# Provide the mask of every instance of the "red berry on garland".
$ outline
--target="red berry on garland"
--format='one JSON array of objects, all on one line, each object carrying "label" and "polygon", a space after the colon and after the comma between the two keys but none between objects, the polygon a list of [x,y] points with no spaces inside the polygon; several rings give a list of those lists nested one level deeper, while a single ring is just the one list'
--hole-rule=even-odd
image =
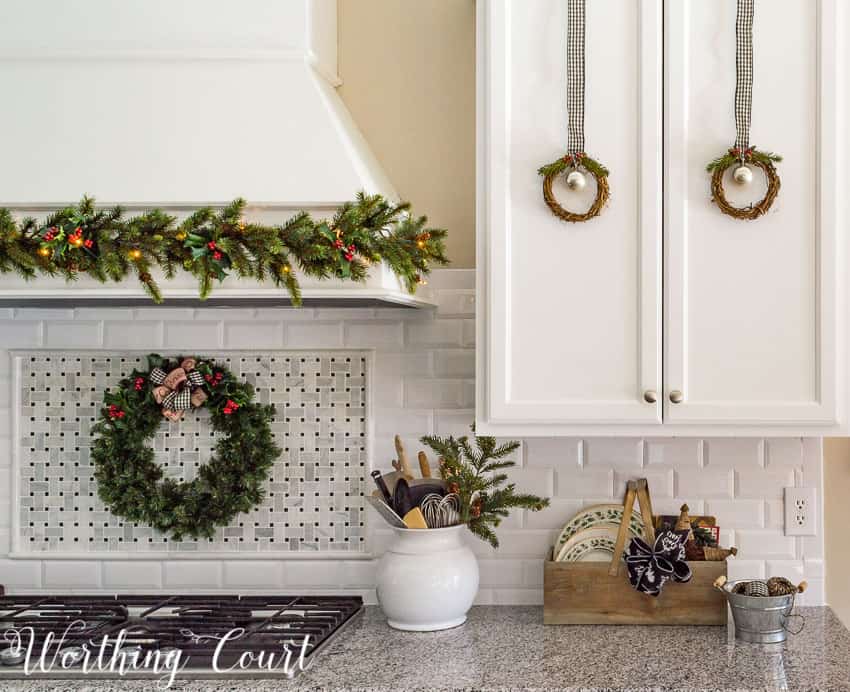
[{"label": "red berry on garland", "polygon": [[354,253],[356,251],[356,247],[353,243],[348,246],[348,250],[350,253]]},{"label": "red berry on garland", "polygon": [[344,254],[344,257],[345,259],[350,262],[354,259],[354,255],[352,253],[348,252]]},{"label": "red berry on garland", "polygon": [[219,262],[222,258],[222,253],[216,250],[213,254],[213,259]]},{"label": "red berry on garland", "polygon": [[223,373],[220,371],[215,373],[215,378],[218,382],[219,381],[223,378]]},{"label": "red berry on garland", "polygon": [[206,374],[205,373],[204,378],[207,382],[211,382],[213,378],[212,379],[212,375],[208,374]]},{"label": "red berry on garland", "polygon": [[211,250],[215,250],[216,249],[216,245],[215,241],[210,241],[207,243],[207,247]]},{"label": "red berry on garland", "polygon": [[111,419],[120,419],[125,416],[125,412],[118,407],[118,406],[113,404],[109,406],[108,414]]},{"label": "red berry on garland", "polygon": [[84,241],[84,246],[87,248],[91,248],[93,245],[93,240],[89,238]]},{"label": "red berry on garland", "polygon": [[337,238],[334,242],[334,244],[333,244],[335,248],[339,249],[343,248],[344,244],[344,242],[339,238]]},{"label": "red berry on garland", "polygon": [[144,382],[144,378],[140,377],[137,377],[134,382],[134,387],[136,391],[140,391],[143,387]]},{"label": "red berry on garland", "polygon": [[229,415],[233,412],[231,408],[226,406],[225,406],[223,410],[223,412],[225,415]]}]

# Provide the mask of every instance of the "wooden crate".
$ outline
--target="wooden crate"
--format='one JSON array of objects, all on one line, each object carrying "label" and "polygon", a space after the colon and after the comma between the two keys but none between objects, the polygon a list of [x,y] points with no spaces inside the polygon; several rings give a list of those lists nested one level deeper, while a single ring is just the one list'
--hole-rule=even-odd
[{"label": "wooden crate", "polygon": [[693,576],[690,582],[682,584],[669,581],[657,598],[636,591],[630,586],[625,566],[621,565],[618,576],[609,576],[610,562],[557,562],[549,560],[545,563],[544,582],[544,624],[630,624],[653,625],[725,625],[727,621],[727,607],[725,598],[712,584],[721,575],[727,575],[726,562],[693,561],[689,563]]}]

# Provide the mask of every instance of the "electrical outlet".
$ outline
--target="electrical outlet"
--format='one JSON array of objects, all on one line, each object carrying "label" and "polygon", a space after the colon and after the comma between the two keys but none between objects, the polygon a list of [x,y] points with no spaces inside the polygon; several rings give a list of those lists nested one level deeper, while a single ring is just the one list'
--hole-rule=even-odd
[{"label": "electrical outlet", "polygon": [[784,491],[785,530],[785,536],[815,536],[817,532],[817,517],[816,494],[815,488],[808,488],[786,487]]}]

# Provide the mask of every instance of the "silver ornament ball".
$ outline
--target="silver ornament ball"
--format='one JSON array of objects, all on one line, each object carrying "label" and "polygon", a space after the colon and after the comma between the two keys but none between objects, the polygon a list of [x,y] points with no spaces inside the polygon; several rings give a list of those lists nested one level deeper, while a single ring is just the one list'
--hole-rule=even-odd
[{"label": "silver ornament ball", "polygon": [[568,174],[566,181],[567,186],[570,190],[577,191],[583,190],[586,186],[586,178],[580,171],[574,170]]},{"label": "silver ornament ball", "polygon": [[741,165],[733,171],[733,178],[734,182],[740,185],[749,185],[753,179],[753,174],[751,169],[745,165]]}]

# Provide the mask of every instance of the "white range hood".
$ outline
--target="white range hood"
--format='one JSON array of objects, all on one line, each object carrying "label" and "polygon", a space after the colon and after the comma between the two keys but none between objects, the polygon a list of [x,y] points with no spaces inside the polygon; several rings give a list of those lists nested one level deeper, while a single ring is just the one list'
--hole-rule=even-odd
[{"label": "white range hood", "polygon": [[[43,215],[46,211],[76,202],[84,193],[95,197],[99,205],[123,204],[131,211],[155,206],[179,212],[206,205],[221,205],[241,195],[250,203],[245,216],[275,223],[302,209],[325,216],[360,191],[398,197],[338,95],[336,0],[92,0],[80,4],[57,0],[0,3],[0,82],[15,99],[15,106],[0,109],[0,131],[6,133],[0,177],[0,204],[22,214]],[[61,280],[26,282],[0,275],[0,300],[78,300],[89,293],[105,301],[145,296],[133,281],[105,286],[83,278],[69,290]],[[411,298],[391,273],[377,267],[367,284],[302,281],[305,299],[386,300],[394,304],[422,305],[430,302],[426,290]],[[285,300],[285,294],[271,286],[232,280],[216,288],[211,299]],[[189,277],[162,285],[166,298],[188,298],[194,280]]]}]

